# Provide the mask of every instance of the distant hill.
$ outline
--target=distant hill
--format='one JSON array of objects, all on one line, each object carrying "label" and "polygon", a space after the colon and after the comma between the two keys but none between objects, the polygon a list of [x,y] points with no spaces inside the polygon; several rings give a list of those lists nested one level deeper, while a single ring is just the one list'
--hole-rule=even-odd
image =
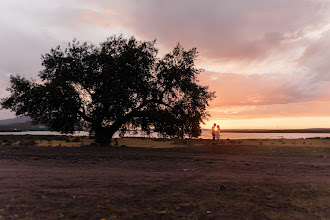
[{"label": "distant hill", "polygon": [[6,125],[20,123],[24,123],[29,121],[33,121],[29,118],[31,117],[26,116],[23,116],[19,117],[10,119],[0,120],[0,125]]},{"label": "distant hill", "polygon": [[21,117],[14,118],[12,119],[0,120],[0,131],[4,132],[5,131],[9,132],[16,131],[26,131],[30,130],[31,131],[35,131],[48,130],[45,126],[39,125],[33,125],[31,124],[32,120],[28,117],[27,116],[23,116]]}]

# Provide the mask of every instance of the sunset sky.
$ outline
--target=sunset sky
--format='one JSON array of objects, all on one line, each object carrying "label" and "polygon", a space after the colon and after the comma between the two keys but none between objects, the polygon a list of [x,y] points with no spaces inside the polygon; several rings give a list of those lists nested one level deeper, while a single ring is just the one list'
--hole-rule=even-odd
[{"label": "sunset sky", "polygon": [[[187,49],[197,47],[199,54],[196,65],[205,70],[199,77],[200,84],[209,85],[211,91],[216,91],[216,97],[208,108],[211,117],[203,127],[210,128],[214,122],[227,129],[252,128],[286,129],[291,128],[319,128],[330,127],[330,0],[232,0],[228,1],[212,0],[173,0],[55,0],[51,1],[39,0],[0,0],[0,90],[0,99],[8,95],[7,88],[10,74],[20,74],[28,78],[36,78],[41,68],[41,55],[58,45],[66,46],[73,38],[98,44],[110,36],[122,34],[126,37],[134,36],[141,40],[150,40],[157,39],[156,47],[160,49],[159,56],[171,51],[178,41]],[[13,118],[14,114],[6,110],[0,110],[0,119]]]}]

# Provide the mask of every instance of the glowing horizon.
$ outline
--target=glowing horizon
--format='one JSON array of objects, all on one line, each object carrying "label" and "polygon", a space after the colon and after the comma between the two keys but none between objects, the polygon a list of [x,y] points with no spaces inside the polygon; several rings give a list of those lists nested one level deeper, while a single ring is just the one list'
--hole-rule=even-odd
[{"label": "glowing horizon", "polygon": [[330,117],[297,117],[295,118],[270,118],[248,119],[211,119],[207,121],[201,125],[202,129],[211,129],[211,128],[215,122],[222,129],[302,129],[325,128],[330,128]]}]

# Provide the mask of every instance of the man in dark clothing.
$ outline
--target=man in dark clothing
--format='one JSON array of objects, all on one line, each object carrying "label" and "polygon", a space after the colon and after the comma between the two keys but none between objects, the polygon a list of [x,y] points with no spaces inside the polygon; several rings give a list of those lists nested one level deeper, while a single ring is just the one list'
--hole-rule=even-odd
[{"label": "man in dark clothing", "polygon": [[215,145],[215,141],[216,131],[216,125],[215,122],[212,128],[212,134],[213,140],[212,141],[212,145]]}]

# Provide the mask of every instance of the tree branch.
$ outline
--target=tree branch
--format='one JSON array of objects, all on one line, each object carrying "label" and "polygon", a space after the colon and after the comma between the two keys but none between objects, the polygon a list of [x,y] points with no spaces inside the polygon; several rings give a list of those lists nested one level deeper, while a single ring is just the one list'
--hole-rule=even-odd
[{"label": "tree branch", "polygon": [[84,120],[88,122],[93,123],[93,121],[90,117],[86,116],[85,112],[78,111],[78,115],[81,116]]}]

